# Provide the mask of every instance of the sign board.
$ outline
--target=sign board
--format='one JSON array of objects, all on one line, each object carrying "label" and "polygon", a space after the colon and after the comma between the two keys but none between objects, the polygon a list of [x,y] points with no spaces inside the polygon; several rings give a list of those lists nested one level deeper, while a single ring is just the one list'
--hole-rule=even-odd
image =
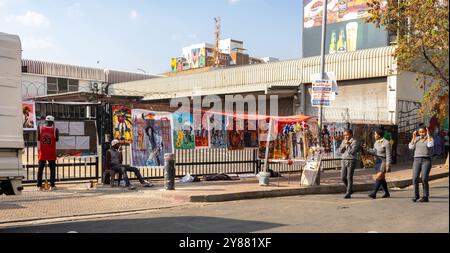
[{"label": "sign board", "polygon": [[324,106],[328,107],[331,106],[331,102],[333,98],[333,86],[332,81],[326,80],[314,80],[312,84],[312,106]]}]

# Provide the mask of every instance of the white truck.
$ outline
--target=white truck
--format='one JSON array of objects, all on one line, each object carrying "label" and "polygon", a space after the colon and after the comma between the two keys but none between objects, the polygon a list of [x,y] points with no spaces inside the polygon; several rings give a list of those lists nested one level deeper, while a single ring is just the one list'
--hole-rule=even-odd
[{"label": "white truck", "polygon": [[20,39],[18,36],[2,33],[0,31],[0,194],[13,195],[20,194],[23,189],[22,183],[24,172],[22,165],[22,156],[24,145],[22,119],[22,102],[21,79],[21,58],[22,52]]}]

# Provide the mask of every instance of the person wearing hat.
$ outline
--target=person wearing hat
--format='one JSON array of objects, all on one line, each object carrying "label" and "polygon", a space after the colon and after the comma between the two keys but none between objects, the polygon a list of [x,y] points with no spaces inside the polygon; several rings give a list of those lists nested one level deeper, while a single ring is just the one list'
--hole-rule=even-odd
[{"label": "person wearing hat", "polygon": [[46,163],[48,162],[50,170],[50,191],[56,190],[56,144],[59,140],[59,130],[55,126],[55,118],[52,116],[47,116],[45,119],[45,123],[38,128],[38,156],[39,164],[37,186],[40,191],[46,190],[42,186],[43,173]]},{"label": "person wearing hat", "polygon": [[[137,189],[133,186],[132,186],[128,177],[127,172],[133,172],[144,187],[152,187],[152,184],[144,180],[138,168],[132,167],[127,165],[123,165],[123,157],[121,151],[119,150],[120,146],[120,141],[116,139],[111,142],[111,148],[106,154],[106,164],[105,162],[106,169],[122,175],[126,185],[131,191]],[[114,187],[114,178],[111,178],[111,186]]]}]

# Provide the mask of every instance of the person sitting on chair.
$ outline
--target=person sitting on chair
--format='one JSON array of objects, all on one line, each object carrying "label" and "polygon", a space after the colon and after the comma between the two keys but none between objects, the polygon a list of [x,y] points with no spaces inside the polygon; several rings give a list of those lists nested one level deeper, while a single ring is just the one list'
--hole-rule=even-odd
[{"label": "person sitting on chair", "polygon": [[[127,172],[134,172],[141,184],[145,187],[152,187],[152,184],[144,180],[140,172],[137,168],[127,165],[123,165],[123,159],[122,154],[119,150],[120,146],[120,140],[112,140],[112,148],[107,152],[106,157],[106,164],[105,162],[106,170],[111,170],[113,176],[115,173],[119,173],[122,175],[126,185],[131,191],[137,189],[133,186],[131,184],[128,177]],[[111,178],[111,186],[114,187],[114,178]]]}]

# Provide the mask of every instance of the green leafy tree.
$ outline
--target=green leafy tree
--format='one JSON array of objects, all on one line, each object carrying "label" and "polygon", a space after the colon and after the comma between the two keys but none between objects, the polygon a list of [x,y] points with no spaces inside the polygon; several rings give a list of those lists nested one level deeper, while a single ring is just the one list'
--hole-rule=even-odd
[{"label": "green leafy tree", "polygon": [[422,107],[420,111],[422,117],[427,118],[436,117],[442,124],[448,117],[449,67],[449,15],[448,0],[370,0],[368,3],[370,16],[365,21],[374,23],[379,27],[383,27],[396,36],[396,45],[395,56],[397,60],[398,71],[409,71],[417,73],[417,84],[426,90],[422,103]]}]

